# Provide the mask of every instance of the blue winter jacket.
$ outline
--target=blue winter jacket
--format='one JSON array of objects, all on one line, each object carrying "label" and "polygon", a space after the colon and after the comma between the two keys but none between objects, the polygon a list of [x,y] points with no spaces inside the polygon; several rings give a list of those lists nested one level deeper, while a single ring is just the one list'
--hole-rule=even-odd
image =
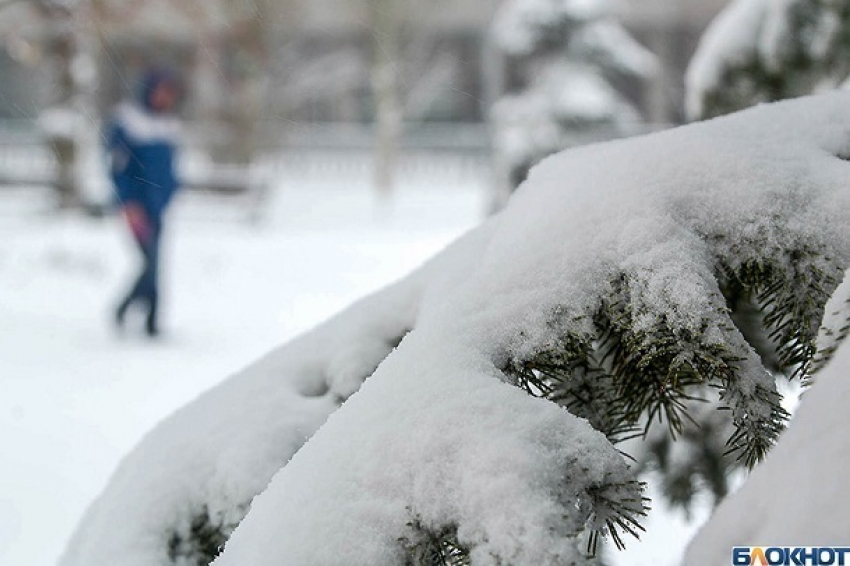
[{"label": "blue winter jacket", "polygon": [[[123,103],[118,108],[109,129],[107,139],[111,162],[111,175],[119,204],[137,203],[142,205],[151,220],[159,224],[163,213],[179,186],[176,170],[177,149],[180,132],[179,122],[173,117],[156,113],[143,104]],[[147,81],[141,97],[143,102],[147,100],[154,83]]]}]

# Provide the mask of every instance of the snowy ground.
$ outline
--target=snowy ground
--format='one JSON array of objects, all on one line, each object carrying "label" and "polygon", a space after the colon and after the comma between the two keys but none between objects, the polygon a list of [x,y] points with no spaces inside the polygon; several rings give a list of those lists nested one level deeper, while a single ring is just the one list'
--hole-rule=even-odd
[{"label": "snowy ground", "polygon": [[[175,210],[165,258],[167,296],[164,339],[153,344],[132,331],[118,337],[110,326],[110,308],[135,266],[130,243],[115,217],[101,221],[45,214],[42,194],[35,191],[0,192],[0,425],[0,565],[46,566],[54,563],[74,525],[91,499],[100,491],[117,462],[155,422],[272,347],[319,322],[362,295],[406,273],[480,219],[485,206],[484,179],[458,184],[425,183],[403,187],[391,202],[377,203],[364,184],[353,180],[317,181],[304,178],[280,182],[258,225],[245,223],[246,210],[241,203],[186,197]],[[630,544],[630,553],[618,556],[616,562],[633,566],[675,564],[692,530],[666,515],[652,519],[645,544]]]}]

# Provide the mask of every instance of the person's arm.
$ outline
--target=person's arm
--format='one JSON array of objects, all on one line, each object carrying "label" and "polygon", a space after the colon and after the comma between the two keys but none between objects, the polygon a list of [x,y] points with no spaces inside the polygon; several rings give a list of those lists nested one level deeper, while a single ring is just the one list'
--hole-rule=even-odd
[{"label": "person's arm", "polygon": [[119,123],[113,123],[110,127],[107,138],[108,144],[110,167],[110,176],[112,180],[114,189],[114,207],[122,212],[133,235],[139,242],[147,242],[152,232],[149,218],[142,204],[138,186],[134,178],[133,153],[128,137]]},{"label": "person's arm", "polygon": [[121,208],[127,204],[139,200],[136,184],[131,173],[133,156],[129,141],[125,132],[119,123],[114,122],[110,125],[107,137],[110,174],[114,189],[114,201],[117,208]]}]

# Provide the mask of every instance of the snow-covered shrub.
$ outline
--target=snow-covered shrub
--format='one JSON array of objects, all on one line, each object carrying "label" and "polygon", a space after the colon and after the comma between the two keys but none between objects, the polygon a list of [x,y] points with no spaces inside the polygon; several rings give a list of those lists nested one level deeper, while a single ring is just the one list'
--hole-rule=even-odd
[{"label": "snow-covered shrub", "polygon": [[491,35],[494,44],[505,59],[510,77],[506,90],[491,109],[496,159],[510,192],[524,179],[530,166],[545,156],[568,147],[635,133],[640,120],[640,114],[622,91],[623,82],[645,80],[655,71],[656,59],[634,40],[614,18],[612,4],[607,0],[508,0],[495,17]]},{"label": "snow-covered shrub", "polygon": [[198,564],[239,523],[214,565],[347,565],[451,563],[532,565],[592,563],[586,552],[601,534],[621,543],[624,534],[637,533],[645,508],[637,472],[616,443],[635,432],[686,434],[690,415],[707,422],[693,407],[701,397],[726,408],[714,426],[729,433],[729,447],[744,463],[754,464],[770,449],[786,422],[775,375],[809,377],[823,308],[850,262],[850,93],[836,93],[771,105],[653,135],[567,151],[540,162],[505,210],[470,232],[409,277],[364,300],[198,399],[156,428],[124,462],[81,523],[63,559],[62,566],[113,564],[117,555],[125,565]]},{"label": "snow-covered shrub", "polygon": [[850,0],[733,0],[711,24],[702,39],[689,67],[686,79],[686,103],[688,114],[694,119],[717,116],[742,109],[760,102],[780,100],[837,87],[850,77]]}]

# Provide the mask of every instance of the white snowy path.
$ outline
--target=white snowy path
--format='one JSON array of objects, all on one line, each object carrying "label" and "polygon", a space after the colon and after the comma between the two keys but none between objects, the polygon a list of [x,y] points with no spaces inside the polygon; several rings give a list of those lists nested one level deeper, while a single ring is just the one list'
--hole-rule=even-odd
[{"label": "white snowy path", "polygon": [[[391,202],[378,205],[366,187],[300,183],[283,187],[265,210],[264,221],[255,227],[239,220],[245,213],[231,205],[192,198],[183,200],[174,210],[163,261],[165,296],[164,339],[152,344],[131,329],[119,338],[110,327],[111,307],[135,268],[132,246],[116,218],[98,221],[41,214],[33,195],[0,193],[0,566],[46,566],[54,564],[80,515],[103,486],[120,458],[161,418],[276,345],[319,322],[361,296],[407,273],[481,218],[485,206],[482,182],[443,188],[403,187]],[[692,529],[666,517],[656,517],[643,544],[631,543],[629,554],[617,555],[617,563],[635,566],[675,564]]]}]

